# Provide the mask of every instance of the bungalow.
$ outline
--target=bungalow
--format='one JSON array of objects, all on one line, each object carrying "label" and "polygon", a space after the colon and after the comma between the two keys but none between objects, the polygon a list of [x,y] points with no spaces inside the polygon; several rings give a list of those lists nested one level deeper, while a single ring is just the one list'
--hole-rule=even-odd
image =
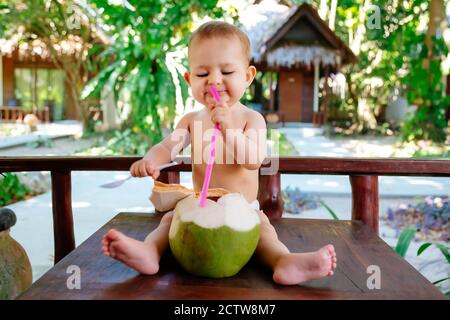
[{"label": "bungalow", "polygon": [[[5,112],[11,114],[12,110],[19,110],[27,112],[34,112],[42,110],[48,110],[48,120],[74,119],[80,120],[80,113],[78,109],[76,93],[73,89],[73,85],[81,77],[80,82],[92,76],[80,60],[85,55],[88,45],[96,43],[109,43],[102,31],[102,26],[91,23],[94,17],[89,7],[81,2],[77,5],[84,6],[84,10],[74,10],[73,15],[82,24],[82,28],[90,28],[90,33],[71,34],[55,43],[49,49],[44,41],[36,36],[28,34],[23,26],[18,27],[9,39],[0,39],[0,121]],[[56,62],[51,56],[54,51],[57,56]]]},{"label": "bungalow", "polygon": [[[316,10],[310,5],[305,3],[291,8],[281,5],[274,1],[267,0],[249,7],[240,17],[240,21],[250,38],[252,45],[251,50],[252,62],[259,71],[270,74],[268,88],[270,92],[268,101],[262,111],[282,115],[284,122],[307,122],[319,125],[324,122],[327,108],[330,90],[327,79],[333,74],[338,73],[343,66],[358,61],[351,50],[328,26],[320,17]],[[319,79],[324,77],[322,97],[321,105],[319,105]],[[263,102],[262,93],[264,89],[255,90],[255,102]],[[262,87],[256,78],[255,87]]]},{"label": "bungalow", "polygon": [[46,48],[39,40],[35,40],[28,43],[18,43],[12,40],[0,40],[0,105],[8,107],[21,107],[26,111],[37,110],[41,110],[48,107],[50,120],[71,119],[76,119],[76,111],[71,97],[68,93],[68,84],[65,80],[64,72],[45,54]]}]

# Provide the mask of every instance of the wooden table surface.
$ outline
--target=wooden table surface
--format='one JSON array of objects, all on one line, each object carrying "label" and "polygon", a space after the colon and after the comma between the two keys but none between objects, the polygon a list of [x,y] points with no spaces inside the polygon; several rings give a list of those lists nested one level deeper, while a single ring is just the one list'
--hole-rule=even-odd
[{"label": "wooden table surface", "polygon": [[[19,299],[193,299],[228,299],[232,300],[243,299],[422,299],[447,299],[435,287],[366,226],[360,222],[299,219],[289,219],[285,218],[272,222],[278,233],[280,240],[284,242],[291,251],[300,252],[315,250],[328,243],[334,244],[338,258],[338,266],[334,276],[308,282],[293,286],[280,286],[272,281],[271,272],[254,258],[234,277],[223,279],[210,279],[193,276],[186,273],[177,264],[169,251],[162,259],[160,271],[157,275],[145,276],[110,258],[101,254],[101,238],[112,226],[130,236],[141,240],[158,225],[160,217],[141,213],[120,213],[57,264],[30,287]],[[369,275],[366,268],[370,265],[379,265],[381,272],[381,289],[369,290],[366,284]],[[81,289],[68,289],[66,284],[72,273],[66,273],[70,265],[79,265],[81,272]]]}]

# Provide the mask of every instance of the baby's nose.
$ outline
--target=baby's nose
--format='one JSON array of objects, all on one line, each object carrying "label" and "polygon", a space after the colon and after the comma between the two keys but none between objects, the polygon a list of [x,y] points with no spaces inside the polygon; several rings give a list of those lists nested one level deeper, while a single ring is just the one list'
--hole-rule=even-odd
[{"label": "baby's nose", "polygon": [[219,73],[211,73],[208,79],[208,84],[211,85],[220,85],[222,82],[222,75]]}]

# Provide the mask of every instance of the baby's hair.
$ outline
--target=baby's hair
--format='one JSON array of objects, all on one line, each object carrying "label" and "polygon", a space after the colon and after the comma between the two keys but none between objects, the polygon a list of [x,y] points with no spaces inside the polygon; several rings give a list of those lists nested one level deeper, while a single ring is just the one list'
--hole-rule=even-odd
[{"label": "baby's hair", "polygon": [[188,48],[190,48],[191,44],[195,38],[205,39],[216,37],[231,37],[236,36],[239,40],[241,44],[244,51],[245,57],[248,64],[250,63],[250,41],[246,33],[241,30],[237,27],[231,24],[221,21],[211,21],[203,24],[197,29],[193,33],[190,39]]}]

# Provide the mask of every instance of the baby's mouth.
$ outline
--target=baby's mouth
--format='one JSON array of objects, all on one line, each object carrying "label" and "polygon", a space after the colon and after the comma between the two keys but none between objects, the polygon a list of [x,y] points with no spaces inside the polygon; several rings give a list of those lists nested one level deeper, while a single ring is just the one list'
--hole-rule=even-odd
[{"label": "baby's mouth", "polygon": [[[221,96],[225,94],[227,94],[227,90],[217,90],[217,93]],[[211,92],[210,93],[209,91],[205,93],[211,97],[213,97],[213,94],[212,96]]]}]

